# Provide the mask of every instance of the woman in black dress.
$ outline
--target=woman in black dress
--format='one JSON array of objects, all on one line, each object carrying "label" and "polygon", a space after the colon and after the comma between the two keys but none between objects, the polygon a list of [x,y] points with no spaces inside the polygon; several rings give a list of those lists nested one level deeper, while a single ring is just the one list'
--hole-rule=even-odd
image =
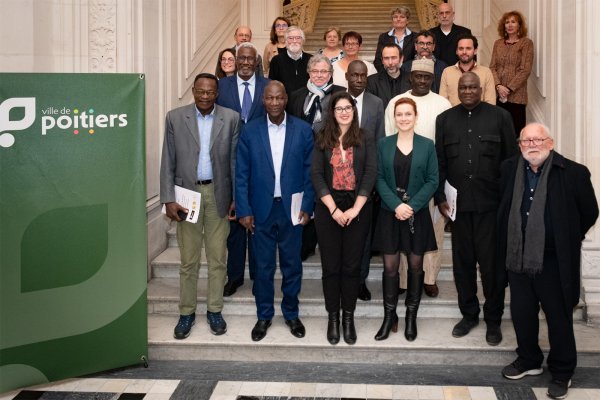
[{"label": "woman in black dress", "polygon": [[391,330],[397,332],[398,317],[396,311],[398,298],[400,254],[405,252],[408,262],[408,286],[406,298],[405,334],[406,340],[413,341],[417,336],[416,317],[421,298],[424,277],[423,266],[423,256],[425,252],[437,249],[432,222],[428,208],[428,203],[438,186],[438,164],[433,141],[415,133],[414,128],[418,116],[416,103],[411,98],[401,98],[395,102],[394,115],[397,133],[382,139],[378,142],[378,170],[376,187],[382,201],[377,225],[375,245],[382,251],[384,263],[383,284],[384,318],[382,325],[375,337],[376,340],[386,340]]}]

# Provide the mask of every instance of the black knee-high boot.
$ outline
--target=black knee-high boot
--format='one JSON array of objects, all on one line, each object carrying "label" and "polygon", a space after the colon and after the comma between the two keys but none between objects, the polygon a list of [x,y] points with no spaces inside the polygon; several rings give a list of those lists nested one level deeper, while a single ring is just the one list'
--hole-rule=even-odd
[{"label": "black knee-high boot", "polygon": [[384,313],[384,318],[381,326],[375,337],[375,340],[384,340],[388,338],[390,331],[397,332],[398,318],[396,311],[398,299],[399,283],[399,276],[397,273],[392,277],[386,276],[384,272],[382,280],[383,293]]},{"label": "black knee-high boot", "polygon": [[405,338],[409,341],[414,341],[417,336],[417,325],[416,321],[418,309],[420,304],[422,293],[424,278],[424,270],[416,271],[412,271],[409,267],[407,279],[408,283],[407,294],[405,302],[406,307],[405,324]]}]

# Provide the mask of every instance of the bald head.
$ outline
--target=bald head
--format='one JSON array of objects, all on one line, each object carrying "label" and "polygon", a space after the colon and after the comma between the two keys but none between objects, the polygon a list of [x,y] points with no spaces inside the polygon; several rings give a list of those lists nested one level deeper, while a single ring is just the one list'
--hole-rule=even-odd
[{"label": "bald head", "polygon": [[252,38],[252,33],[251,29],[247,26],[242,25],[237,28],[234,33],[234,38],[236,42],[236,45],[240,45],[242,43],[247,42],[251,42]]},{"label": "bald head", "polygon": [[352,96],[357,97],[366,90],[368,70],[366,65],[363,61],[359,60],[353,60],[348,66],[345,76],[348,83],[348,91]]},{"label": "bald head", "polygon": [[451,29],[455,16],[454,11],[452,7],[449,3],[441,3],[438,8],[438,20],[442,29],[447,30]]},{"label": "bald head", "polygon": [[466,108],[470,110],[477,106],[481,101],[482,90],[479,76],[472,72],[466,72],[461,75],[458,84],[458,96],[462,105]]},{"label": "bald head", "polygon": [[288,97],[287,96],[284,85],[280,82],[272,79],[266,86],[263,93],[263,103],[269,119],[272,122],[278,125],[282,122],[285,116],[285,109]]}]

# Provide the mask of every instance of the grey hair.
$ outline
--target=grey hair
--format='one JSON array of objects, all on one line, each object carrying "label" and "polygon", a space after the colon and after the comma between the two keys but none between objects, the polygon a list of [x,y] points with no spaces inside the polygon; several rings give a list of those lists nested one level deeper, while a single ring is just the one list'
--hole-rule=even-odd
[{"label": "grey hair", "polygon": [[325,62],[328,64],[328,68],[329,72],[332,72],[332,67],[330,59],[326,56],[322,54],[314,54],[309,60],[307,66],[307,72],[310,72],[314,65],[320,62]]},{"label": "grey hair", "polygon": [[555,140],[550,132],[549,128],[545,125],[541,123],[537,122],[533,122],[528,124],[523,128],[522,129],[519,134],[519,138],[521,138],[523,133],[525,129],[535,126],[542,130],[542,131],[546,136],[547,137],[553,140]]},{"label": "grey hair", "polygon": [[407,19],[410,19],[410,10],[408,7],[404,6],[398,6],[400,7],[396,7],[391,10],[391,17],[393,17],[393,15],[398,14],[404,15]]},{"label": "grey hair", "polygon": [[299,31],[303,41],[305,41],[305,36],[304,32],[299,26],[293,25],[288,27],[285,33],[285,38],[287,42],[288,37],[290,32],[295,31]]},{"label": "grey hair", "polygon": [[254,44],[253,44],[250,42],[243,42],[238,46],[237,51],[238,51],[242,48],[253,48],[256,53],[258,56],[258,51]]}]

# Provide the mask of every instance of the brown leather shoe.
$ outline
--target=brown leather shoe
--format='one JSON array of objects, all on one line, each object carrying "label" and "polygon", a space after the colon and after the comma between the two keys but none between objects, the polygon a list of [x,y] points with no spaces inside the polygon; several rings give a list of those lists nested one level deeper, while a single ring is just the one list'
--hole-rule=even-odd
[{"label": "brown leather shoe", "polygon": [[436,283],[435,283],[432,285],[424,284],[424,291],[427,296],[435,298],[436,297],[439,295],[439,289]]}]

